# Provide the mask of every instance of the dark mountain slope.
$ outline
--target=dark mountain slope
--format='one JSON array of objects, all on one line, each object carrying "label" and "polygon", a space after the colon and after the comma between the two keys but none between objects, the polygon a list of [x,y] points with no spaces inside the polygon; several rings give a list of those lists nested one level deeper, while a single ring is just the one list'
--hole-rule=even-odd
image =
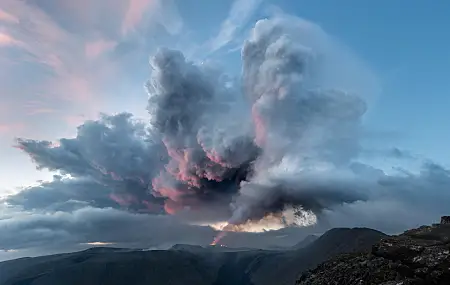
[{"label": "dark mountain slope", "polygon": [[315,266],[328,258],[340,253],[369,249],[371,245],[386,235],[370,229],[335,229],[329,231],[306,247],[292,250],[274,251],[234,249],[223,247],[204,247],[184,245],[178,245],[169,250],[143,251],[120,249],[97,248],[76,253],[58,255],[43,257],[22,259],[0,263],[0,285],[47,285],[62,284],[73,285],[77,284],[90,285],[106,284],[111,285],[137,285],[144,284],[163,285],[167,284],[226,285],[274,285],[293,284],[297,276],[304,270]]},{"label": "dark mountain slope", "polygon": [[[209,265],[209,261],[201,256],[187,252],[175,251],[154,251],[148,252],[135,251],[131,252],[84,252],[68,255],[64,258],[51,260],[24,268],[19,274],[7,280],[4,284],[18,285],[65,284],[69,285],[74,284],[92,285],[105,284],[115,285],[122,284],[200,284],[210,285],[215,279],[215,267]],[[8,273],[8,268],[0,267],[0,274]]]},{"label": "dark mountain slope", "polygon": [[299,249],[304,248],[308,246],[319,238],[319,236],[317,235],[309,235],[306,237],[301,241],[293,246],[292,249]]},{"label": "dark mountain slope", "polygon": [[304,271],[315,266],[321,262],[339,254],[359,251],[370,250],[371,246],[387,235],[377,231],[365,228],[338,228],[328,231],[307,247],[266,257],[259,268],[252,274],[255,284],[271,285],[275,284],[279,285],[292,284],[299,274]]}]

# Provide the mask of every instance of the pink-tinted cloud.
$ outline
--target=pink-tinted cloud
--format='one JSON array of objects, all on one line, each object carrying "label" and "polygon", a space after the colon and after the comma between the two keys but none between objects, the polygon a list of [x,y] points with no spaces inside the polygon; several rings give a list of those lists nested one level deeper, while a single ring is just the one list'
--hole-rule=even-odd
[{"label": "pink-tinted cloud", "polygon": [[122,23],[122,33],[126,33],[134,29],[137,25],[142,19],[146,11],[150,8],[155,8],[158,4],[160,0],[129,0],[128,4],[128,8]]},{"label": "pink-tinted cloud", "polygon": [[78,74],[73,74],[75,75],[65,77],[64,80],[65,80],[63,88],[70,92],[70,94],[66,94],[64,98],[68,101],[82,103],[94,103],[93,100],[94,95],[93,92],[93,82],[87,78],[83,76]]},{"label": "pink-tinted cloud", "polygon": [[85,48],[85,52],[87,57],[90,58],[95,58],[99,56],[107,51],[111,50],[118,44],[115,42],[102,39],[86,43]]},{"label": "pink-tinted cloud", "polygon": [[68,0],[46,0],[47,6],[43,8],[48,11],[57,11],[65,16],[61,22],[82,34],[91,36],[96,35],[107,35],[109,39],[112,35],[121,36],[125,35],[133,31],[143,22],[150,23],[151,21],[161,23],[166,26],[169,22],[174,23],[175,18],[177,23],[181,22],[179,15],[174,7],[173,0],[98,0],[94,1],[90,0],[80,0],[76,1]]},{"label": "pink-tinted cloud", "polygon": [[[0,105],[0,138],[12,138],[20,134],[22,134],[25,129],[26,125],[25,123],[19,121],[11,116],[13,112],[12,108],[6,103],[2,102],[2,105]],[[1,142],[0,140],[0,144],[1,146]],[[8,146],[10,145],[9,143]]]},{"label": "pink-tinted cloud", "polygon": [[[131,33],[149,27],[154,23],[160,23],[162,19],[171,19],[170,12],[154,9],[162,9],[169,0],[44,0],[19,1],[15,0],[0,0],[0,95],[2,99],[0,109],[6,106],[7,110],[0,110],[0,145],[9,147],[4,152],[7,156],[0,165],[5,176],[16,177],[16,169],[10,167],[12,161],[20,161],[25,168],[29,166],[28,184],[37,178],[30,173],[35,168],[9,148],[15,137],[34,137],[40,139],[56,139],[62,136],[74,136],[77,126],[86,120],[96,118],[100,111],[108,113],[115,105],[120,106],[120,111],[131,111],[135,108],[143,109],[141,102],[137,102],[123,96],[132,82],[125,82],[130,73],[134,72],[135,58],[114,58],[116,45],[130,42],[140,44],[148,39],[142,40],[139,33]],[[142,89],[137,90],[143,82],[135,82],[140,85],[127,94],[142,91],[142,104],[146,101],[145,93]],[[142,64],[147,65],[146,59],[151,51],[146,49],[146,54],[142,54]],[[142,53],[139,45],[136,50]],[[21,178],[22,183],[27,179]],[[10,181],[10,185],[16,184]]]},{"label": "pink-tinted cloud", "polygon": [[[15,44],[20,43],[20,47],[28,52],[19,58],[24,62],[29,62],[34,65],[38,64],[49,71],[34,74],[40,78],[32,90],[36,93],[25,95],[35,101],[44,100],[47,104],[27,111],[30,114],[47,114],[54,110],[61,109],[67,113],[88,109],[88,113],[96,113],[99,107],[99,99],[96,95],[96,91],[101,88],[97,79],[101,74],[103,69],[108,69],[103,65],[97,68],[95,63],[87,58],[83,49],[85,40],[80,36],[67,31],[57,23],[53,17],[37,7],[29,5],[23,1],[5,0],[0,6],[5,5],[5,12],[20,20],[16,24],[6,27],[9,37],[3,36],[1,41],[5,44]],[[17,92],[21,92],[22,86],[18,80]],[[42,98],[44,93],[47,98]]]},{"label": "pink-tinted cloud", "polygon": [[33,115],[46,114],[52,114],[57,113],[57,110],[49,108],[43,108],[39,109],[34,109],[30,111],[31,112],[27,114],[29,115]]},{"label": "pink-tinted cloud", "polygon": [[138,199],[134,196],[130,194],[111,194],[110,197],[111,199],[120,205],[124,207],[127,207],[133,204],[135,204],[139,203]]},{"label": "pink-tinted cloud", "polygon": [[19,19],[13,15],[12,15],[1,9],[0,10],[0,20],[1,22],[14,23],[19,23]]},{"label": "pink-tinted cloud", "polygon": [[[77,1],[65,0],[27,1],[0,0],[0,61],[4,71],[0,71],[0,82],[7,82],[1,87],[0,94],[7,94],[8,107],[14,111],[7,121],[17,121],[27,126],[33,124],[33,132],[65,132],[61,129],[80,124],[85,120],[95,118],[101,110],[107,112],[121,99],[117,97],[123,93],[123,72],[122,61],[105,55],[114,50],[118,44],[138,34],[128,35],[142,23],[147,27],[149,23],[173,18],[170,14],[173,9],[166,9],[173,0],[81,0]],[[12,128],[6,123],[2,128],[2,133]],[[52,123],[52,130],[42,130],[48,126],[49,119]],[[12,57],[11,48],[17,49]]]},{"label": "pink-tinted cloud", "polygon": [[107,33],[111,36],[114,30],[120,30],[121,21],[124,15],[129,0],[78,0],[74,1],[70,0],[46,0],[44,1],[33,1],[35,5],[43,11],[51,16],[55,16],[55,14],[60,14],[52,18],[54,18],[57,25],[65,28],[76,34],[90,37],[100,36]]},{"label": "pink-tinted cloud", "polygon": [[0,123],[0,135],[14,135],[24,130],[25,126],[23,123]]},{"label": "pink-tinted cloud", "polygon": [[5,33],[0,32],[0,47],[11,46],[16,46],[20,45],[20,42],[15,39],[11,36]]},{"label": "pink-tinted cloud", "polygon": [[35,115],[44,114],[49,114],[58,112],[58,110],[50,107],[43,102],[44,101],[30,100],[24,104],[24,108],[26,109],[26,114],[31,116]]},{"label": "pink-tinted cloud", "polygon": [[148,19],[165,27],[166,31],[172,34],[177,34],[182,30],[183,22],[180,16],[176,5],[173,0],[128,0],[128,8],[126,11],[121,27],[123,35],[133,31],[141,22]]}]

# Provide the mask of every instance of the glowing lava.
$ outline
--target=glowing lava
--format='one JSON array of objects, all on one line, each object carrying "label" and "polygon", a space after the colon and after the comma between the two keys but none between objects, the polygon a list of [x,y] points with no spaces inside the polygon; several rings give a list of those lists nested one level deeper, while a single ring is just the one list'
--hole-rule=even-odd
[{"label": "glowing lava", "polygon": [[222,239],[226,236],[227,232],[223,231],[221,231],[214,239],[212,243],[209,245],[213,246],[217,245],[221,240]]},{"label": "glowing lava", "polygon": [[310,211],[305,211],[300,208],[296,208],[288,208],[282,212],[278,213],[270,213],[259,220],[248,220],[247,222],[240,224],[230,224],[227,222],[218,222],[207,225],[218,231],[233,232],[248,232],[259,233],[269,231],[279,230],[288,226],[303,227],[314,225],[317,221],[317,217]]}]

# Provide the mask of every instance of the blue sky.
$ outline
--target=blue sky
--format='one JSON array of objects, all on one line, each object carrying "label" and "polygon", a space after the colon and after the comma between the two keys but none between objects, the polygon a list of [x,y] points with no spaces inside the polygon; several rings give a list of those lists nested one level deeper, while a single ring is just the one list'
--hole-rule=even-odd
[{"label": "blue sky", "polygon": [[[94,118],[98,112],[115,112],[127,110],[145,117],[146,95],[142,86],[149,74],[148,58],[157,46],[164,45],[181,49],[196,60],[209,59],[227,63],[226,68],[234,72],[239,71],[239,46],[255,19],[268,15],[278,8],[318,24],[329,34],[350,48],[376,76],[381,90],[366,119],[366,125],[383,135],[378,144],[400,147],[447,165],[450,159],[445,153],[450,136],[445,124],[450,118],[447,108],[450,104],[450,82],[447,78],[447,70],[450,65],[450,38],[445,34],[450,22],[447,14],[450,4],[445,1],[249,1],[236,7],[237,15],[231,17],[230,27],[234,25],[236,29],[214,48],[212,42],[220,36],[221,26],[229,16],[234,1],[209,1],[203,0],[169,1],[164,5],[152,0],[130,1],[126,0],[100,1],[93,4],[88,1],[22,1],[18,4],[8,0],[0,3],[0,59],[2,67],[0,74],[2,102],[0,120],[1,187],[6,191],[16,186],[27,185],[38,179],[50,177],[48,173],[35,171],[27,156],[12,147],[14,137],[57,138],[74,134],[76,125],[86,118]],[[159,25],[165,26],[163,33]],[[249,9],[243,12],[238,9]]]},{"label": "blue sky", "polygon": [[396,131],[403,139],[397,143],[403,147],[448,165],[450,159],[445,150],[450,134],[446,129],[445,122],[449,120],[448,107],[450,103],[450,83],[447,78],[447,68],[450,63],[450,40],[445,31],[450,21],[447,14],[450,4],[446,1],[322,1],[301,1],[294,9],[302,16],[320,24],[326,31],[335,36],[352,48],[354,52],[364,59],[377,75],[382,85],[382,92],[368,120],[368,124],[379,130]]}]

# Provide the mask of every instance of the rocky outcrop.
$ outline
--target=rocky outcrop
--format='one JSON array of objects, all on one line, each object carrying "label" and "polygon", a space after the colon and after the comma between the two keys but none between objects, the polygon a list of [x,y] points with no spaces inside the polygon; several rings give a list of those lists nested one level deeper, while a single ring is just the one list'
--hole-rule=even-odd
[{"label": "rocky outcrop", "polygon": [[417,229],[407,231],[401,235],[384,238],[373,246],[371,252],[342,255],[321,264],[315,269],[302,274],[296,285],[333,285],[368,284],[399,285],[422,285],[435,284],[439,285],[450,284],[450,224],[442,223],[431,226],[424,226]]},{"label": "rocky outcrop", "polygon": [[450,224],[450,216],[442,216],[441,219],[441,224]]}]

